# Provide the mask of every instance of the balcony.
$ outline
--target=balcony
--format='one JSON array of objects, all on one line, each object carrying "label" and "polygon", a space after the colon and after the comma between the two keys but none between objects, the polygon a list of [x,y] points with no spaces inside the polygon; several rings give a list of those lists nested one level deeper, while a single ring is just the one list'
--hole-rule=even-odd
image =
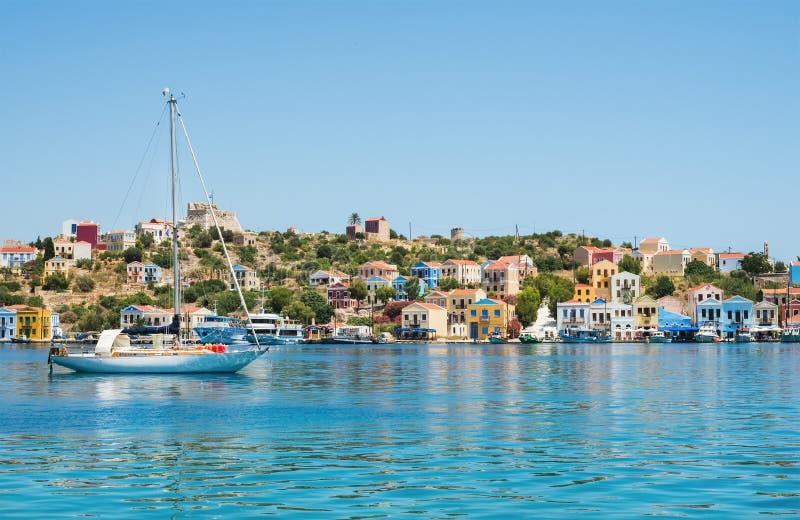
[{"label": "balcony", "polygon": [[567,318],[562,321],[562,323],[567,324],[581,324],[585,323],[586,320],[583,318]]}]

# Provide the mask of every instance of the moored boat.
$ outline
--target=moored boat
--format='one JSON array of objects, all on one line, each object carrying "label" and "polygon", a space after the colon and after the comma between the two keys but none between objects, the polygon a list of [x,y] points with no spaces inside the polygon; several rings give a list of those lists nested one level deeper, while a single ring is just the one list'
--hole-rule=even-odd
[{"label": "moored boat", "polygon": [[701,326],[697,333],[695,334],[694,341],[698,343],[704,343],[721,342],[721,340],[717,334],[716,329],[711,325],[705,325]]},{"label": "moored boat", "polygon": [[791,327],[789,328],[785,328],[781,336],[781,342],[786,343],[800,343],[800,327]]},{"label": "moored boat", "polygon": [[357,344],[377,343],[377,338],[373,337],[371,328],[367,326],[346,326],[338,328],[331,339],[334,343]]},{"label": "moored boat", "polygon": [[507,339],[503,338],[501,334],[497,333],[493,333],[493,334],[489,336],[489,342],[495,344],[503,344],[507,343]]},{"label": "moored boat", "polygon": [[647,339],[648,343],[671,343],[672,339],[666,335],[663,331],[653,331]]},{"label": "moored boat", "polygon": [[752,333],[748,327],[743,327],[738,329],[734,337],[734,341],[737,343],[749,343],[753,341]]},{"label": "moored boat", "polygon": [[538,338],[532,334],[526,333],[520,335],[518,339],[522,343],[527,344],[542,343],[542,339]]},{"label": "moored boat", "polygon": [[559,336],[563,342],[572,343],[609,343],[613,340],[611,337],[597,330],[589,329],[581,329],[571,328],[563,331],[559,332]]}]

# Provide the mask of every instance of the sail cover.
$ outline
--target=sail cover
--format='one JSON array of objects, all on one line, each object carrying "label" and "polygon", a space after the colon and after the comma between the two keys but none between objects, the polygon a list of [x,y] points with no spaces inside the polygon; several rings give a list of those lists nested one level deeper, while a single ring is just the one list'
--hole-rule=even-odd
[{"label": "sail cover", "polygon": [[114,329],[112,330],[104,330],[101,334],[95,348],[95,355],[102,356],[110,356],[113,349],[130,347],[130,340],[128,336],[123,334],[121,329]]}]

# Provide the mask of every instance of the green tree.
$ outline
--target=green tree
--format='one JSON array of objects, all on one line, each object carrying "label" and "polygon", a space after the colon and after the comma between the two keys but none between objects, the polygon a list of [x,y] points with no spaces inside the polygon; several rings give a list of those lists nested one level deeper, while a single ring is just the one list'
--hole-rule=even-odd
[{"label": "green tree", "polygon": [[655,283],[647,288],[646,293],[656,299],[673,294],[675,290],[674,282],[668,277],[663,275],[661,275],[656,278]]},{"label": "green tree", "polygon": [[74,284],[76,289],[80,292],[85,293],[90,292],[94,289],[95,285],[94,281],[91,276],[85,275],[80,275],[74,278]]},{"label": "green tree", "polygon": [[405,290],[407,294],[409,301],[415,301],[419,297],[421,292],[420,281],[418,277],[412,276],[406,281],[405,286]]},{"label": "green tree", "polygon": [[309,324],[316,316],[316,312],[301,301],[295,300],[290,303],[282,310],[282,314],[293,320],[300,322],[304,324]]},{"label": "green tree", "polygon": [[251,267],[255,267],[256,263],[257,249],[253,246],[244,246],[238,249],[239,259],[241,264]]},{"label": "green tree", "polygon": [[59,273],[55,273],[50,275],[46,277],[43,287],[45,290],[49,290],[62,291],[67,289],[69,285],[69,281],[67,279],[64,275]]},{"label": "green tree", "polygon": [[354,212],[348,217],[348,225],[354,225],[361,224],[362,220],[358,213]]},{"label": "green tree", "polygon": [[694,283],[705,282],[712,282],[716,275],[715,270],[710,266],[696,258],[688,263],[684,271],[685,278],[692,280]]},{"label": "green tree", "polygon": [[152,234],[148,233],[144,233],[139,236],[139,241],[144,249],[150,249],[154,243],[154,239]]},{"label": "green tree", "polygon": [[371,318],[368,316],[353,316],[347,320],[347,325],[356,326],[372,326],[373,324]]},{"label": "green tree", "polygon": [[31,307],[44,307],[44,302],[42,297],[40,296],[31,296],[27,299],[26,304]]},{"label": "green tree", "polygon": [[440,280],[439,286],[442,291],[449,291],[462,288],[462,286],[455,278],[445,277]]},{"label": "green tree", "polygon": [[581,266],[575,270],[575,276],[578,283],[588,284],[591,276],[591,269],[585,266]]},{"label": "green tree", "polygon": [[548,273],[543,273],[532,279],[526,279],[524,283],[526,286],[530,284],[537,288],[542,299],[549,298],[549,308],[552,315],[555,316],[557,303],[570,300],[574,294],[574,284],[568,280]]},{"label": "green tree", "polygon": [[155,264],[164,269],[171,268],[173,263],[171,251],[163,249],[161,249],[155,253],[151,257],[151,261]]},{"label": "green tree", "polygon": [[777,273],[785,273],[788,269],[786,264],[782,261],[776,261],[774,271]]},{"label": "green tree", "polygon": [[769,262],[767,256],[762,253],[752,252],[744,256],[741,262],[742,270],[752,276],[758,274],[768,273],[772,271],[772,267]]},{"label": "green tree", "polygon": [[137,262],[142,262],[143,254],[142,250],[136,247],[128,247],[123,253],[123,257],[126,263]]},{"label": "green tree", "polygon": [[390,285],[386,285],[377,288],[375,292],[376,299],[381,302],[385,303],[395,297],[395,288]]},{"label": "green tree", "polygon": [[317,258],[326,258],[330,259],[333,255],[333,249],[328,243],[323,243],[317,248],[316,253]]},{"label": "green tree", "polygon": [[268,293],[268,299],[271,307],[274,312],[279,313],[288,305],[293,301],[294,297],[291,290],[283,286],[275,286],[270,289]]},{"label": "green tree", "polygon": [[716,283],[724,292],[727,297],[738,295],[751,300],[756,300],[757,295],[757,291],[753,285],[752,280],[745,271],[734,271],[729,277],[721,277]]},{"label": "green tree", "polygon": [[307,287],[300,296],[300,301],[308,307],[314,312],[316,321],[318,323],[328,323],[334,312],[333,307],[327,302],[325,297],[320,294],[315,288]]},{"label": "green tree", "polygon": [[518,318],[522,324],[526,326],[535,321],[538,309],[541,302],[541,296],[536,286],[528,285],[521,290],[517,295],[516,312]]},{"label": "green tree", "polygon": [[633,274],[637,274],[637,275],[641,273],[641,264],[635,259],[630,255],[625,254],[618,264],[618,268],[620,272],[626,271]]},{"label": "green tree", "polygon": [[351,282],[350,287],[350,294],[352,298],[358,301],[361,301],[365,299],[368,293],[368,291],[365,281],[358,279],[356,279]]},{"label": "green tree", "polygon": [[56,256],[55,251],[54,245],[53,241],[51,237],[47,237],[43,240],[43,244],[44,252],[43,256],[44,262]]}]

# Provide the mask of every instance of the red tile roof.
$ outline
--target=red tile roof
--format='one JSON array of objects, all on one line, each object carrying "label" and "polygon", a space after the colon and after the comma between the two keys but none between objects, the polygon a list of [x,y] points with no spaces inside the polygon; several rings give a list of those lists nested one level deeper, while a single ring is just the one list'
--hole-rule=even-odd
[{"label": "red tile roof", "polygon": [[719,256],[721,258],[742,258],[746,255],[743,253],[720,253]]},{"label": "red tile roof", "polygon": [[666,240],[662,237],[655,238],[651,237],[652,238],[646,238],[640,242],[640,244],[649,243],[657,243],[662,240]]},{"label": "red tile roof", "polygon": [[9,253],[33,253],[37,252],[37,248],[26,246],[10,246],[8,247],[4,247],[0,248],[0,252]]},{"label": "red tile roof", "polygon": [[410,305],[419,305],[429,309],[436,310],[445,310],[444,308],[438,305],[430,303],[424,302],[415,302]]},{"label": "red tile roof", "polygon": [[450,292],[450,296],[459,295],[473,295],[478,291],[482,289],[454,289],[454,290]]},{"label": "red tile roof", "polygon": [[450,260],[448,260],[444,262],[445,264],[450,263],[452,263],[462,265],[477,265],[477,263],[473,261],[469,260],[448,259]]}]

